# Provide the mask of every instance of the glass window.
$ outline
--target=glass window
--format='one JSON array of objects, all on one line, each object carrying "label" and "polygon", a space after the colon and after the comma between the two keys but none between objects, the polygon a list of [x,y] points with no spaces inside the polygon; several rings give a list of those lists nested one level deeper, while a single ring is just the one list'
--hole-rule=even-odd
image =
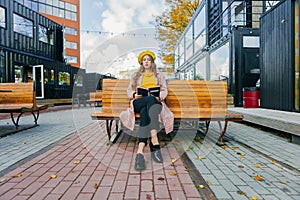
[{"label": "glass window", "polygon": [[33,23],[32,21],[21,16],[16,14],[13,14],[14,20],[14,31],[27,36],[32,37],[33,37]]},{"label": "glass window", "polygon": [[46,0],[46,4],[52,5],[53,4],[53,0]]},{"label": "glass window", "polygon": [[193,26],[189,26],[188,29],[185,34],[185,47],[187,48],[192,44],[193,40]]},{"label": "glass window", "polygon": [[66,34],[77,35],[77,29],[68,27],[65,27],[65,32]]},{"label": "glass window", "polygon": [[77,17],[76,13],[71,12],[70,15],[70,19],[74,21],[78,20],[77,19]]},{"label": "glass window", "polygon": [[225,44],[210,55],[210,73],[211,71],[210,78],[212,80],[220,80],[227,79],[229,76],[229,44],[228,42]]},{"label": "glass window", "polygon": [[65,45],[66,43],[66,48],[75,49],[77,49],[77,43],[73,42],[70,42],[66,41]]},{"label": "glass window", "polygon": [[53,0],[53,4],[51,5],[58,7],[59,5],[59,1],[57,0]]},{"label": "glass window", "polygon": [[4,8],[2,7],[0,7],[0,27],[4,27],[5,29],[6,25],[6,13]]},{"label": "glass window", "polygon": [[40,2],[39,7],[39,12],[46,13],[46,5],[45,4],[41,4]]},{"label": "glass window", "polygon": [[44,69],[44,82],[45,84],[49,84],[53,85],[54,84],[54,80],[55,74],[53,69],[49,70],[51,69]]},{"label": "glass window", "polygon": [[58,17],[63,18],[65,18],[65,10],[63,9],[59,9],[58,12]]},{"label": "glass window", "polygon": [[58,18],[59,14],[59,9],[55,7],[53,7],[53,16],[57,16]]},{"label": "glass window", "polygon": [[194,29],[195,37],[196,37],[201,33],[202,33],[206,26],[205,19],[205,7],[203,7],[203,8],[199,13],[195,19],[194,24]]},{"label": "glass window", "polygon": [[75,85],[78,86],[82,87],[83,85],[83,75],[81,74],[76,74],[75,77]]},{"label": "glass window", "polygon": [[37,11],[38,11],[38,3],[34,2],[32,2],[32,10]]},{"label": "glass window", "polygon": [[22,66],[16,65],[14,67],[14,73],[15,83],[21,83],[22,81]]},{"label": "glass window", "polygon": [[77,63],[77,57],[75,56],[66,56],[67,62],[68,63]]},{"label": "glass window", "polygon": [[46,8],[45,13],[51,15],[52,15],[53,11],[53,7],[48,5],[44,6],[46,7],[45,10]]},{"label": "glass window", "polygon": [[59,7],[63,9],[65,9],[65,2],[61,1],[59,1]]},{"label": "glass window", "polygon": [[65,11],[65,18],[71,20],[71,12],[69,11]]},{"label": "glass window", "polygon": [[41,41],[47,43],[48,43],[47,30],[47,28],[41,25],[39,25],[39,41]]},{"label": "glass window", "polygon": [[202,59],[198,62],[197,61],[195,68],[196,66],[196,80],[206,80],[207,75],[206,62],[206,57],[205,57]]},{"label": "glass window", "polygon": [[59,72],[58,77],[59,83],[58,83],[59,85],[70,86],[70,73],[66,72]]}]

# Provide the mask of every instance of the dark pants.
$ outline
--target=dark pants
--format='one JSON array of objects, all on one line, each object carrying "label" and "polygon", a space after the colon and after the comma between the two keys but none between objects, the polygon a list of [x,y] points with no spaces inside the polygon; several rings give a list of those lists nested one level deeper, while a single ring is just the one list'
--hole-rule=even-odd
[{"label": "dark pants", "polygon": [[154,129],[159,130],[159,127],[158,116],[161,111],[162,107],[162,104],[153,96],[146,96],[148,97],[144,97],[134,100],[133,102],[134,108],[134,112],[140,114],[140,119],[139,138],[139,142],[144,142],[146,145],[148,140],[150,131]]}]

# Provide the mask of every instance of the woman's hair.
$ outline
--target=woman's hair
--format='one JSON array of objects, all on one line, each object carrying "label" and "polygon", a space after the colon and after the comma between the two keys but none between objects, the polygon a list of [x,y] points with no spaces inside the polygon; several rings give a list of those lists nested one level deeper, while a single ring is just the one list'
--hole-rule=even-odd
[{"label": "woman's hair", "polygon": [[[145,70],[144,66],[141,64],[140,63],[140,67],[139,69],[135,74],[133,78],[132,89],[135,90],[137,86],[137,82],[140,77]],[[151,59],[151,66],[150,68],[153,73],[155,77],[157,77],[157,73],[158,75],[156,65],[152,57],[150,56],[152,55],[145,54],[148,55]]]}]

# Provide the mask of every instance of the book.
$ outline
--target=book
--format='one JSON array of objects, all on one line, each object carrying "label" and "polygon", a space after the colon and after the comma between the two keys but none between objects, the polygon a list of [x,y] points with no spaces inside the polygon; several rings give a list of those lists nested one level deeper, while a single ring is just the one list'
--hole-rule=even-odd
[{"label": "book", "polygon": [[152,95],[156,97],[159,97],[160,93],[160,86],[153,86],[155,87],[148,88],[138,87],[137,90],[137,94],[140,95],[144,96],[148,96]]}]

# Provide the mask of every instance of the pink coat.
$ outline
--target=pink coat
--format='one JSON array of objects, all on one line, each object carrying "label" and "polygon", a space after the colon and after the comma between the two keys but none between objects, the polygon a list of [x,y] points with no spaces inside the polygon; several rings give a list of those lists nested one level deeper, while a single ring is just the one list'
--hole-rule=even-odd
[{"label": "pink coat", "polygon": [[[158,72],[157,79],[155,76],[156,83],[161,86],[160,98],[162,101],[162,110],[159,116],[159,121],[163,123],[165,130],[167,134],[173,131],[174,123],[174,116],[173,114],[164,102],[163,100],[167,97],[168,93],[166,81],[163,74],[159,73]],[[133,104],[133,100],[131,100],[130,105],[130,106],[127,110],[120,113],[120,119],[124,126],[131,130],[135,129],[134,128],[135,122],[135,116]],[[130,83],[127,90],[127,94],[130,99],[133,99],[133,95],[135,91],[136,90],[132,90],[131,86],[133,81],[133,76],[134,78],[135,74],[131,77]],[[138,79],[137,84],[137,86],[140,86],[142,81],[142,76]]]}]

